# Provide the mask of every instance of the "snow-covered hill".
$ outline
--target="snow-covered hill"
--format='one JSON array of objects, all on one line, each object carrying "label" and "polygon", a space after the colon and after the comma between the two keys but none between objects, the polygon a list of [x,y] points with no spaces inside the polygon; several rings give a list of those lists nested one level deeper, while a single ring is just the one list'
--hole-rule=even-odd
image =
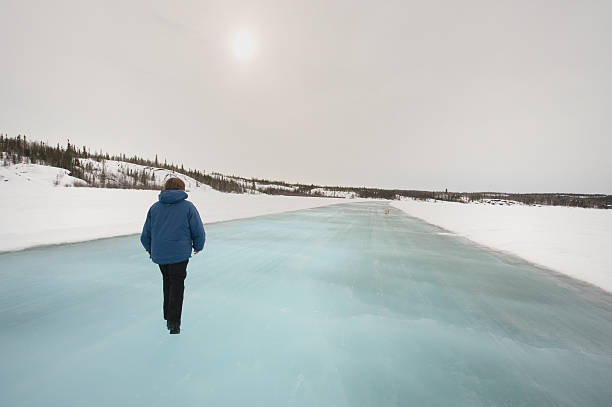
[{"label": "snow-covered hill", "polygon": [[[108,188],[161,189],[168,178],[173,177],[180,178],[185,182],[187,191],[194,188],[213,189],[209,186],[201,183],[192,178],[177,172],[161,168],[150,167],[126,162],[111,160],[102,160],[86,159],[80,158],[79,161],[83,167],[87,169],[88,178],[85,180],[73,177],[68,170],[47,165],[33,164],[27,159],[19,164],[0,165],[0,183],[7,183],[21,185],[26,187],[30,184],[45,187],[85,187],[93,184],[103,185]],[[1,162],[4,156],[0,156]]]},{"label": "snow-covered hill", "polygon": [[34,188],[41,187],[43,188],[57,186],[63,187],[82,186],[87,185],[84,181],[69,175],[69,171],[65,169],[42,165],[32,164],[26,161],[22,163],[5,166],[0,166],[0,184],[9,185],[24,188]]},{"label": "snow-covered hill", "polygon": [[140,165],[121,161],[109,160],[102,160],[98,161],[90,158],[80,158],[78,159],[82,166],[92,178],[88,179],[89,183],[94,183],[98,185],[103,185],[108,188],[132,188],[136,187],[141,188],[147,187],[149,189],[161,189],[167,179],[173,177],[182,179],[185,183],[188,190],[195,188],[211,189],[211,187],[201,183],[192,178],[177,172],[161,168]]}]

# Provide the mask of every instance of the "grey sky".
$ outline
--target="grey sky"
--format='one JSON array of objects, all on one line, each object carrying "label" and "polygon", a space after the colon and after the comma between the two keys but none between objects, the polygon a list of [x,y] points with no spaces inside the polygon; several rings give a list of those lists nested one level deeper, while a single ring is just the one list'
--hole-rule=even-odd
[{"label": "grey sky", "polygon": [[[584,192],[612,193],[612,165],[608,162],[612,148],[612,1],[246,1],[0,1],[0,132],[65,143],[66,139],[98,149],[154,157],[155,153],[194,168],[299,182],[425,189]],[[232,52],[232,37],[240,30],[251,32],[256,47],[252,59],[238,60]]]}]

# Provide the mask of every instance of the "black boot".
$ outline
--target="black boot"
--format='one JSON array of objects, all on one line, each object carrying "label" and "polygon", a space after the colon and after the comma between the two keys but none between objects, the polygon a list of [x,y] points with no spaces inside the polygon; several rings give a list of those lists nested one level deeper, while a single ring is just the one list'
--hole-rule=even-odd
[{"label": "black boot", "polygon": [[180,323],[168,323],[170,334],[180,334]]}]

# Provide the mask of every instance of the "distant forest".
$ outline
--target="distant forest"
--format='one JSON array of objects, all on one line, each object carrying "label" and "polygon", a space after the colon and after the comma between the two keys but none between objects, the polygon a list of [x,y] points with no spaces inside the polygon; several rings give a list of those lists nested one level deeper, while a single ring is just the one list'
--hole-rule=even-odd
[{"label": "distant forest", "polygon": [[208,174],[204,171],[189,169],[164,161],[159,161],[156,155],[154,160],[134,156],[116,155],[100,152],[92,152],[85,146],[77,146],[68,142],[65,147],[58,144],[52,147],[41,141],[30,141],[24,136],[11,137],[0,133],[0,152],[6,153],[2,164],[6,166],[28,161],[33,163],[63,168],[69,171],[72,176],[83,180],[91,187],[142,189],[160,189],[159,184],[152,182],[155,178],[152,172],[140,171],[128,171],[127,178],[120,183],[107,183],[104,177],[94,177],[92,165],[83,165],[79,159],[90,159],[100,162],[107,160],[119,161],[154,168],[161,168],[188,176],[221,192],[238,193],[250,193],[257,192],[274,195],[317,196],[331,196],[344,193],[363,198],[390,199],[412,198],[424,200],[430,199],[459,202],[487,202],[502,205],[517,202],[529,205],[546,205],[612,209],[612,195],[559,193],[531,193],[525,194],[490,192],[462,192],[432,191],[332,186],[308,185],[226,175],[214,172]]}]

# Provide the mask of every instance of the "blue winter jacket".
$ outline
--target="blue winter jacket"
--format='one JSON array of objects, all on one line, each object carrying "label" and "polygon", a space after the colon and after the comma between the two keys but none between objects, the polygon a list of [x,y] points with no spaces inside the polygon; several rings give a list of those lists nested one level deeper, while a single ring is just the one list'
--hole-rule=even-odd
[{"label": "blue winter jacket", "polygon": [[185,200],[188,196],[183,190],[162,190],[159,195],[159,201],[152,205],[148,212],[141,236],[141,242],[145,250],[149,252],[154,263],[161,264],[170,264],[182,262],[190,258],[192,249],[199,251],[203,249],[205,241],[205,232],[201,219],[197,210],[191,202]]}]

